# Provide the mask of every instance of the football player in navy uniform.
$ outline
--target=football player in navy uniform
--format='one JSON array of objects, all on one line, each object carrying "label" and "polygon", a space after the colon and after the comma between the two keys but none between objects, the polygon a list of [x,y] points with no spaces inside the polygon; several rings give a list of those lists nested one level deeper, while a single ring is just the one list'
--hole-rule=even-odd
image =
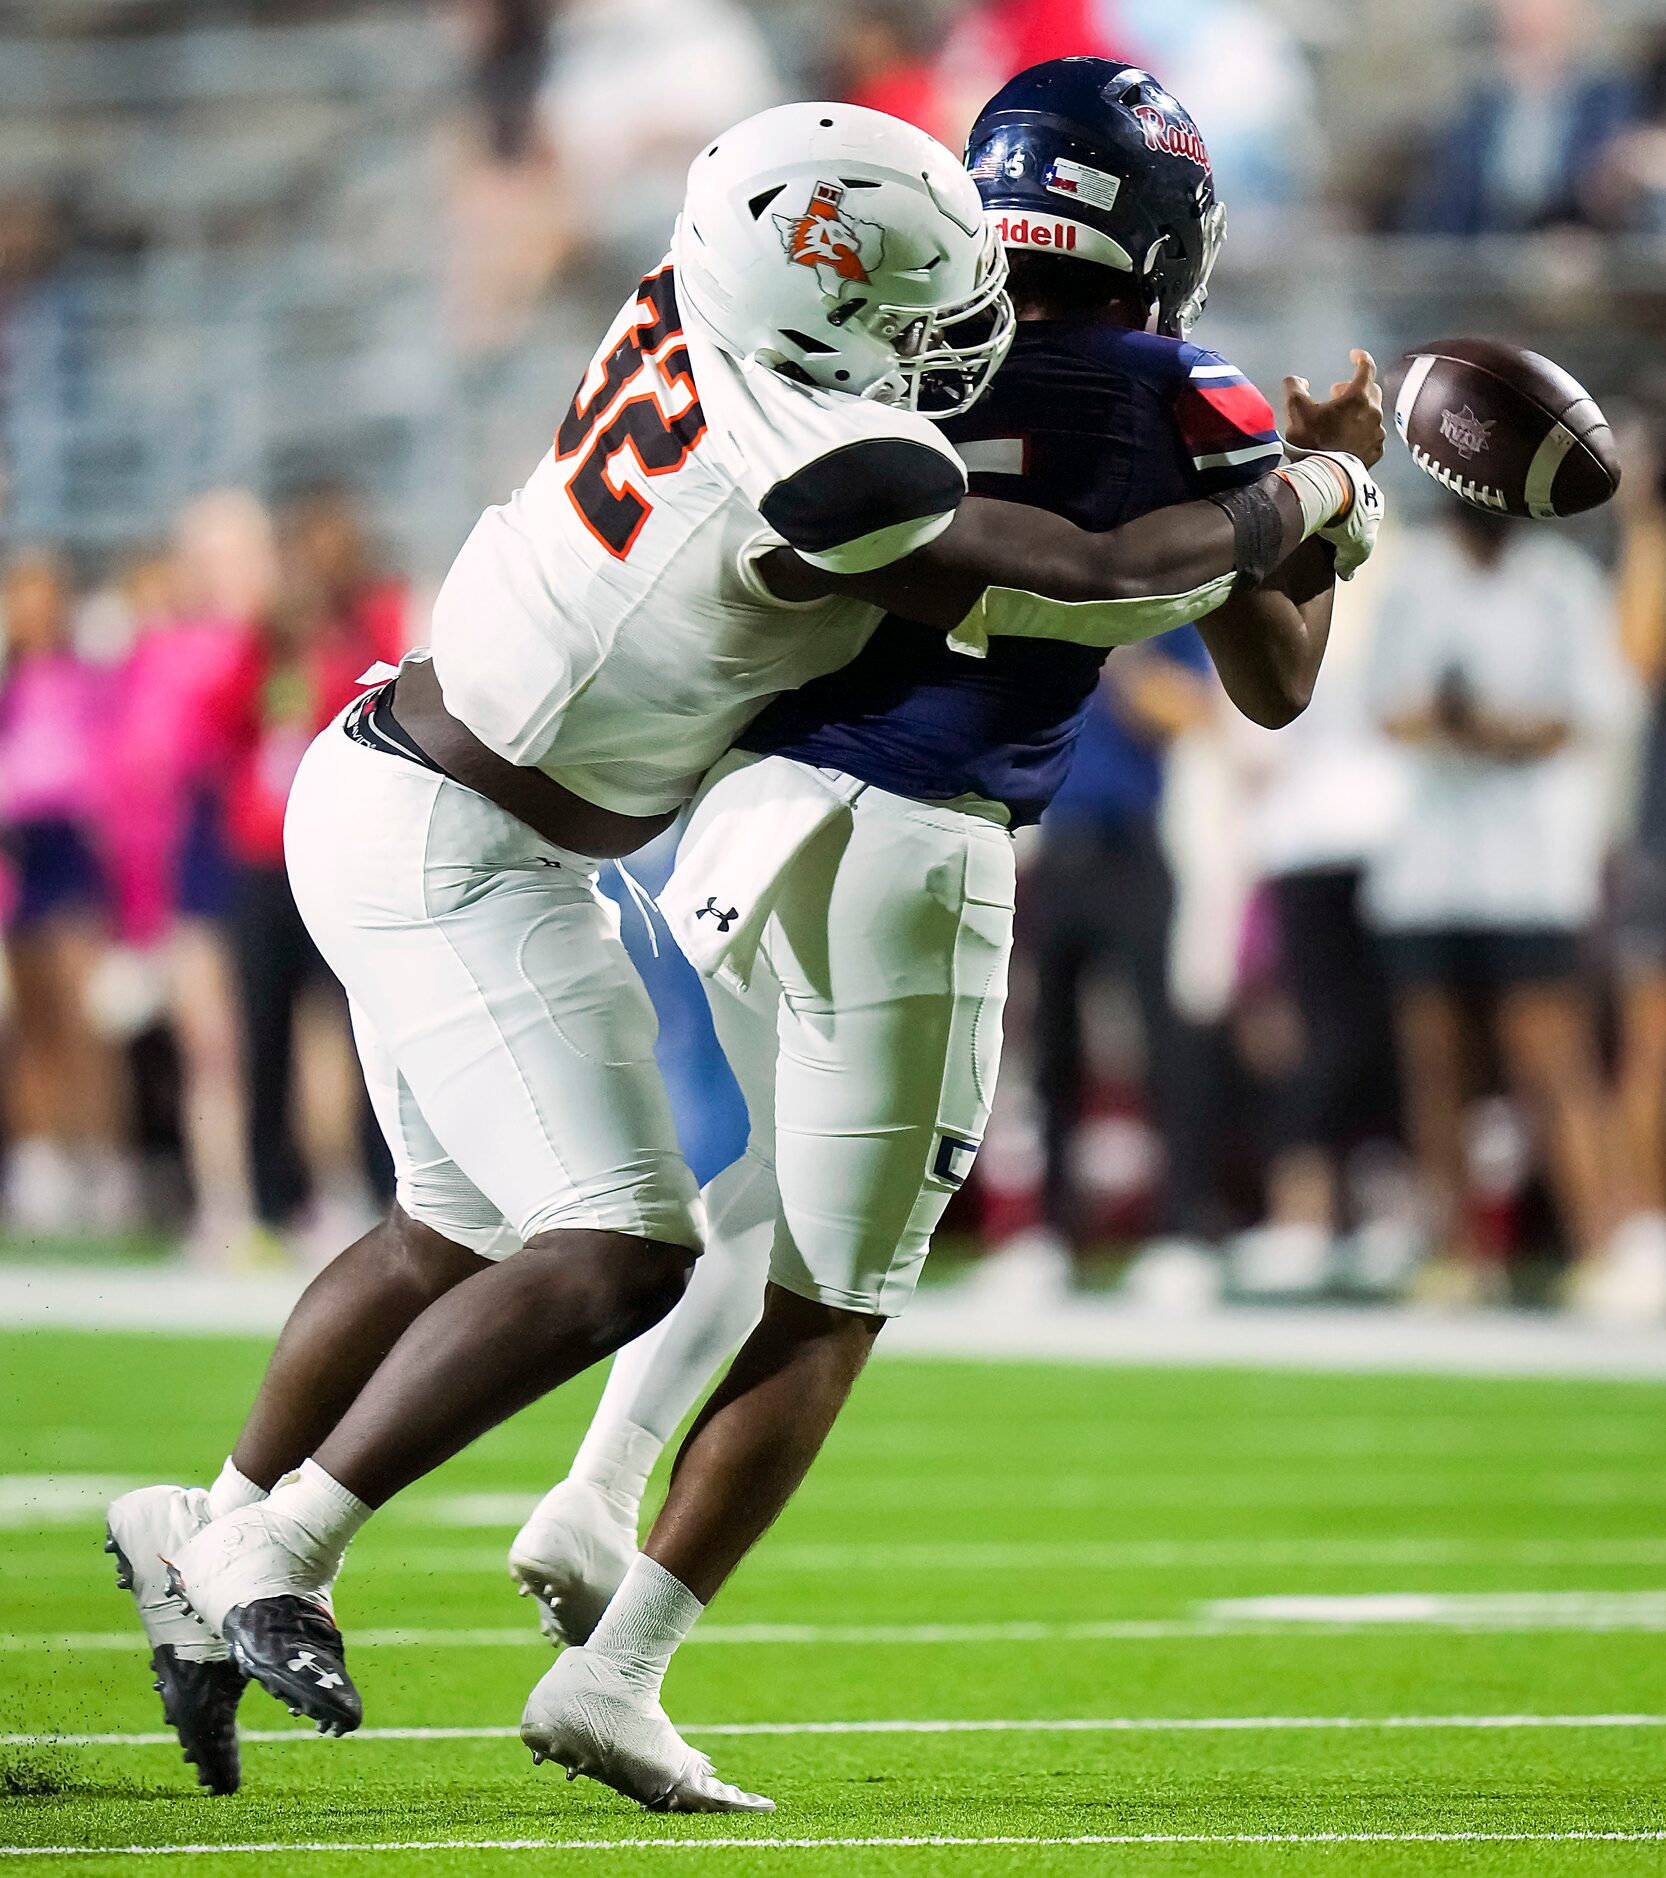
[{"label": "football player in navy uniform", "polygon": [[[235,1706],[248,1677],[331,1733],[363,1719],[329,1592],[353,1536],[380,1506],[478,1434],[652,1326],[681,1296],[707,1235],[653,1055],[654,1013],[595,884],[600,857],[629,853],[669,823],[768,700],[848,663],[895,613],[950,634],[966,654],[1025,637],[1107,647],[1204,613],[1320,537],[1363,559],[1375,517],[1368,426],[1339,424],[1337,449],[1099,532],[1032,504],[968,496],[966,468],[935,419],[973,408],[1002,363],[1014,330],[1005,250],[964,167],[920,130],[855,106],[781,105],[723,133],[695,159],[669,254],[621,307],[556,434],[523,487],[482,515],[436,598],[430,643],[314,739],[289,796],[285,855],[302,918],[347,991],[370,1095],[396,1164],[396,1207],[315,1279],[291,1316],[227,1465],[210,1488],[140,1487],[110,1506],[108,1535],[146,1631],[165,1710],[208,1785],[236,1787]],[[975,1146],[995,1049],[1011,844],[997,823],[900,796],[849,773],[864,831],[889,803],[917,813],[923,844],[902,878],[941,881],[943,922],[913,952],[941,1016],[942,943],[966,953],[954,1019],[975,1025],[975,1050],[924,1036],[916,1057],[944,1069],[943,1129],[906,1233],[887,1216],[902,1164],[884,1154],[852,1171],[854,1208],[779,1253],[770,1334],[790,1346],[774,1372],[793,1392],[741,1403],[735,1480],[703,1439],[686,1478],[707,1481],[712,1514],[687,1522],[688,1556],[657,1539],[621,1618],[653,1650],[685,1631],[711,1588],[791,1489],[839,1407],[880,1315],[907,1296],[912,1253]],[[708,788],[708,806],[751,806],[750,828],[720,831],[719,845],[752,865],[735,878],[685,843],[688,928],[753,1000],[723,1016],[729,1053],[772,1075],[756,1004],[787,955],[758,918],[841,813],[812,762],[756,757],[740,796]],[[550,1745],[645,1802],[678,1809],[753,1810],[768,1803],[722,1783],[664,1715],[652,1669],[583,1707],[618,1719],[592,1749],[555,1732]],[[899,999],[831,987],[832,1056],[872,1054],[878,1139],[901,1097],[882,1081]],[[1312,650],[1302,615],[1284,608],[1243,659],[1246,682],[1287,700]],[[752,1427],[773,1427],[770,1468],[752,1473]],[[859,907],[823,907],[830,932],[861,928]],[[865,892],[882,877],[853,863],[838,878]],[[874,985],[892,968],[877,912]]]},{"label": "football player in navy uniform", "polygon": [[[782,697],[756,718],[698,796],[661,906],[706,981],[718,1033],[749,1103],[748,1152],[707,1187],[708,1247],[681,1305],[620,1357],[570,1477],[547,1495],[512,1545],[510,1571],[539,1602],[545,1633],[570,1647],[531,1695],[522,1732],[534,1752],[638,1794],[671,1650],[804,1474],[885,1320],[905,1307],[939,1216],[978,1151],[996,1078],[1013,904],[1013,828],[1035,822],[1063,780],[1106,655],[1105,646],[944,634],[893,617],[847,665]],[[1190,340],[1225,229],[1201,135],[1183,109],[1145,73],[1082,57],[1046,63],[1015,78],[987,106],[972,133],[967,162],[1008,257],[1020,325],[1009,358],[986,397],[945,426],[977,490],[1103,531],[1175,502],[1231,495],[1288,459],[1269,403],[1228,361]],[[1325,650],[1336,574],[1357,565],[1358,547],[1312,538],[1265,583],[1242,583],[1200,626],[1225,690],[1251,719],[1276,727],[1304,708]],[[1381,401],[1369,357],[1357,353],[1355,378],[1319,405],[1288,380],[1291,446],[1338,447],[1375,461],[1382,448]],[[637,1513],[649,1471],[718,1362],[746,1340],[683,1447],[664,1510],[638,1555]]]}]

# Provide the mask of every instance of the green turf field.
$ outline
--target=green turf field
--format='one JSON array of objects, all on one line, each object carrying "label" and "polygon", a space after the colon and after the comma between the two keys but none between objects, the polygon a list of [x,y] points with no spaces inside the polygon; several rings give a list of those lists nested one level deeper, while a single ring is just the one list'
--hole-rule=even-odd
[{"label": "green turf field", "polygon": [[[279,1874],[757,1874],[1666,1872],[1666,1390],[1643,1386],[877,1362],[802,1497],[715,1607],[671,1674],[668,1703],[729,1777],[778,1799],[773,1818],[668,1820],[646,1816],[601,1788],[534,1771],[512,1728],[547,1657],[501,1566],[520,1509],[568,1459],[594,1389],[584,1384],[492,1437],[385,1512],[359,1541],[337,1597],[366,1703],[365,1734],[338,1744],[303,1735],[272,1700],[250,1690],[243,1794],[200,1798],[170,1745],[100,1539],[98,1495],[144,1479],[210,1477],[260,1366],[261,1343],[37,1333],[0,1337],[0,1734],[0,1842],[9,1848],[177,1848],[154,1855],[9,1857],[0,1871],[246,1873],[251,1861],[211,1848],[264,1845]],[[1476,1603],[1347,1608],[1225,1607],[1221,1600],[1462,1593]]]}]

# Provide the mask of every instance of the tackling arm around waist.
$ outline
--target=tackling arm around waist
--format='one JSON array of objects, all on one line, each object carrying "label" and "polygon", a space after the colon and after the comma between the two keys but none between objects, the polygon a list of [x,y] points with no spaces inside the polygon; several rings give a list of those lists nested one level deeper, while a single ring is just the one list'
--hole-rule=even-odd
[{"label": "tackling arm around waist", "polygon": [[486,746],[447,707],[431,661],[410,659],[401,669],[392,694],[392,713],[403,730],[445,775],[498,805],[550,843],[598,860],[616,859],[634,852],[669,826],[679,810],[648,817],[629,816],[593,804],[539,770],[511,763]]}]

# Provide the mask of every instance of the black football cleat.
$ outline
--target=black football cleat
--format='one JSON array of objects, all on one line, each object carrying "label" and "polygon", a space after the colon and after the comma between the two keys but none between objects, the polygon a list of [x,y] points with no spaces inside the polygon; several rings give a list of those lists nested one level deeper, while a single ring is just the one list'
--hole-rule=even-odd
[{"label": "black football cleat", "polygon": [[162,1698],[165,1719],[178,1735],[184,1760],[194,1768],[199,1785],[219,1796],[237,1792],[241,1777],[235,1713],[248,1681],[220,1640],[204,1630],[170,1592],[163,1551],[171,1551],[206,1523],[206,1495],[200,1490],[165,1486],[138,1490],[120,1498],[110,1507],[104,1549],[116,1562],[116,1585],[132,1595],[151,1650],[152,1685]]},{"label": "black football cleat", "polygon": [[236,1724],[237,1708],[249,1680],[234,1661],[192,1661],[180,1655],[172,1646],[162,1646],[152,1654],[153,1686],[161,1697],[165,1719],[179,1736],[184,1760],[195,1768],[198,1783],[213,1794],[225,1796],[237,1792],[242,1781]]},{"label": "black football cleat", "polygon": [[294,1713],[313,1721],[321,1734],[342,1736],[358,1728],[363,1718],[362,1701],[346,1670],[344,1641],[328,1610],[319,1604],[293,1594],[253,1600],[228,1611],[223,1621],[223,1632],[235,1665]]}]

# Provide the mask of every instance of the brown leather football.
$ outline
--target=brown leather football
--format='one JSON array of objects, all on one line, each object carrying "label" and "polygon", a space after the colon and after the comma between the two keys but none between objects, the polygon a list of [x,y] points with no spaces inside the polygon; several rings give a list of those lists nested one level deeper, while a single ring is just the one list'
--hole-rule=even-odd
[{"label": "brown leather football", "polygon": [[1573,377],[1546,357],[1506,343],[1479,338],[1430,343],[1404,356],[1405,377],[1395,405],[1395,425],[1419,467],[1449,491],[1474,506],[1501,514],[1542,519],[1574,515],[1599,506],[1616,492],[1621,471],[1611,430],[1599,406]]}]

